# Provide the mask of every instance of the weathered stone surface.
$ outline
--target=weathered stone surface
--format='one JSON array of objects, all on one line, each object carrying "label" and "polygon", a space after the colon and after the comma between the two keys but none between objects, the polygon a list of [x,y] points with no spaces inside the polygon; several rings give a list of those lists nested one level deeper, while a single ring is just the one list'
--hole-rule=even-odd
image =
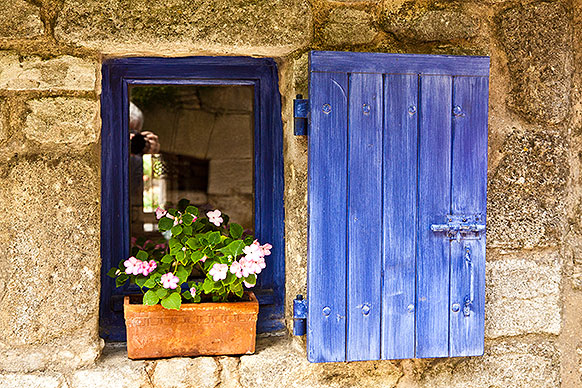
[{"label": "weathered stone surface", "polygon": [[[211,136],[207,143],[207,152],[206,157],[209,159],[230,159],[253,158],[254,121],[251,114],[224,114],[215,117],[213,126]],[[251,166],[249,171],[253,171]]]},{"label": "weathered stone surface", "polygon": [[210,161],[208,193],[213,194],[253,193],[253,159],[214,159]]},{"label": "weathered stone surface", "polygon": [[499,38],[507,55],[512,84],[512,96],[508,102],[511,108],[528,120],[552,123],[558,123],[564,120],[568,114],[570,106],[571,72],[572,66],[571,28],[567,10],[560,1],[540,2],[520,5],[502,12],[496,19]]},{"label": "weathered stone surface", "polygon": [[349,387],[354,388],[358,387],[365,388],[374,387],[383,388],[394,387],[402,374],[394,364],[388,361],[342,363],[320,364],[308,363],[303,345],[297,342],[284,339],[275,339],[270,342],[266,341],[261,342],[256,354],[251,356],[242,356],[240,360],[240,380],[243,387],[248,388],[277,387],[341,388]]},{"label": "weathered stone surface", "polygon": [[7,137],[7,128],[8,116],[8,112],[7,108],[4,107],[4,102],[1,98],[0,101],[0,143],[2,143]]},{"label": "weathered stone surface", "polygon": [[42,144],[63,144],[74,147],[79,147],[95,143],[99,137],[100,127],[100,120],[99,103],[93,100],[59,97],[57,98],[45,98],[28,101],[27,106],[31,110],[25,121],[24,132],[25,136],[30,140],[36,141]]},{"label": "weathered stone surface", "polygon": [[0,89],[17,90],[80,90],[87,91],[96,89],[96,75],[99,66],[95,61],[66,55],[46,60],[36,56],[29,56],[22,58],[15,51],[0,51]]},{"label": "weathered stone surface", "polygon": [[222,357],[219,359],[220,365],[220,388],[242,388],[240,381],[240,371],[239,373],[240,360],[239,358],[231,357]]},{"label": "weathered stone surface", "polygon": [[263,0],[259,1],[239,0],[234,4],[230,1],[182,0],[169,0],[158,2],[143,0],[134,1],[100,0],[67,0],[60,16],[56,30],[57,36],[64,41],[86,44],[91,47],[115,52],[121,49],[164,50],[175,52],[190,52],[194,49],[214,49],[229,48],[235,51],[240,47],[250,47],[257,52],[268,51],[274,48],[283,52],[288,52],[297,47],[306,45],[310,41],[311,21],[312,17],[308,0]]},{"label": "weathered stone surface", "polygon": [[24,0],[7,0],[2,2],[0,9],[0,37],[22,38],[26,38],[42,34],[43,27],[39,15],[39,9],[28,2]]},{"label": "weathered stone surface", "polygon": [[106,388],[147,387],[150,380],[148,376],[149,370],[147,362],[141,361],[133,361],[127,358],[127,354],[125,346],[108,345],[105,348],[99,363],[95,366],[91,368],[75,371],[71,375],[71,388]]},{"label": "weathered stone surface", "polygon": [[198,93],[202,109],[211,112],[252,112],[254,103],[254,88],[251,86],[238,86],[234,87],[202,87],[198,88]]},{"label": "weathered stone surface", "polygon": [[59,375],[45,374],[33,374],[29,375],[11,374],[0,374],[0,386],[3,388],[21,388],[25,387],[30,388],[63,388],[67,387],[64,377]]},{"label": "weathered stone surface", "polygon": [[474,16],[464,12],[458,4],[447,4],[447,7],[438,4],[428,7],[420,3],[408,2],[395,10],[388,9],[382,16],[380,22],[381,28],[387,32],[394,34],[398,39],[403,40],[419,42],[441,42],[470,39],[476,36],[479,31],[479,22]]},{"label": "weathered stone surface", "polygon": [[[0,294],[3,298],[0,313],[0,346],[13,346],[13,356],[18,355],[19,346],[33,346],[39,349],[36,357],[31,349],[18,367],[24,369],[42,367],[42,363],[51,360],[51,364],[58,364],[61,359],[73,367],[92,362],[100,351],[97,329],[100,280],[99,209],[99,187],[98,160],[90,155],[76,156],[48,156],[16,156],[0,167],[0,214],[5,215],[0,220],[0,266],[4,269],[0,274]],[[0,364],[14,361],[13,357],[0,358]]]},{"label": "weathered stone surface", "polygon": [[356,45],[370,43],[374,38],[377,33],[372,15],[364,10],[360,10],[347,7],[340,7],[332,9],[324,26],[321,32],[322,34],[323,44],[335,46],[342,45]]},{"label": "weathered stone surface", "polygon": [[428,388],[490,388],[494,387],[515,388],[555,388],[560,386],[559,352],[554,344],[550,342],[528,343],[518,340],[511,342],[491,345],[487,345],[484,356],[458,359],[454,362],[447,360],[438,361],[421,376],[419,387]]},{"label": "weathered stone surface", "polygon": [[567,142],[562,133],[548,129],[542,129],[538,131],[528,131],[513,129],[497,152],[504,154],[495,170],[489,173],[487,228],[487,242],[489,247],[518,248],[527,248],[553,246],[558,244],[565,219],[564,210],[564,199],[568,175]]},{"label": "weathered stone surface", "polygon": [[196,358],[175,358],[157,361],[152,374],[151,380],[155,388],[179,388],[183,387],[212,388],[216,387],[219,383],[219,363],[210,357],[198,357]]},{"label": "weathered stone surface", "polygon": [[561,326],[560,292],[561,272],[560,258],[556,257],[549,257],[543,263],[529,259],[507,259],[488,262],[486,278],[485,331],[486,337],[491,338],[536,333],[559,334]]}]

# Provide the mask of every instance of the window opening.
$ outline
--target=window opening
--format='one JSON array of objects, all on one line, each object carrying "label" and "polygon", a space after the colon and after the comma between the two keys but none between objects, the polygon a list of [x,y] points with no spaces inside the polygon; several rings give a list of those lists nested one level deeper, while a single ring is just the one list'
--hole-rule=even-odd
[{"label": "window opening", "polygon": [[147,85],[129,87],[129,126],[130,225],[131,247],[142,247],[147,244],[165,246],[167,236],[162,236],[157,230],[155,211],[157,207],[175,207],[180,199],[185,198],[204,212],[219,209],[230,216],[231,220],[254,232],[253,136],[254,122],[254,90],[253,86]]}]

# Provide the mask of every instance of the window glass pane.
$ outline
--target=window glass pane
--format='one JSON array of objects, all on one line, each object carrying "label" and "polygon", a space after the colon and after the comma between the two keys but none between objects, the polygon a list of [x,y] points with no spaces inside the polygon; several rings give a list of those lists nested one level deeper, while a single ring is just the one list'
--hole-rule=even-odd
[{"label": "window glass pane", "polygon": [[130,224],[133,247],[137,241],[151,240],[157,243],[162,237],[158,231],[155,211],[158,206],[163,208],[174,207],[182,197],[188,199],[203,212],[218,209],[230,216],[231,220],[250,230],[254,229],[253,140],[254,119],[253,106],[254,92],[252,86],[184,86],[156,85],[152,86],[135,86],[130,88],[130,118],[129,122],[130,152]]}]

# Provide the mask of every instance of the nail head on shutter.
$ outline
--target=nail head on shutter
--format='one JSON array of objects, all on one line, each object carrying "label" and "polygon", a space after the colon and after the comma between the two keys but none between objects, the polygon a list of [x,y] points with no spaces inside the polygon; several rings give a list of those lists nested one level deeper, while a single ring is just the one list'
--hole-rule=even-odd
[{"label": "nail head on shutter", "polygon": [[322,111],[326,114],[330,114],[332,109],[330,104],[327,103],[322,106]]},{"label": "nail head on shutter", "polygon": [[325,307],[324,307],[322,311],[324,316],[329,316],[331,312],[331,308],[327,306]]}]

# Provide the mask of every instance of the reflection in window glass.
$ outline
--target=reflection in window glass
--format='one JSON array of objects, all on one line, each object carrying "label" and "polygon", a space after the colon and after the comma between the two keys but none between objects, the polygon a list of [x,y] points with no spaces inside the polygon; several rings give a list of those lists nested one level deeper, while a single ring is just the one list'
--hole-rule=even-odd
[{"label": "reflection in window glass", "polygon": [[130,89],[130,118],[129,123],[130,149],[130,210],[132,245],[143,245],[143,241],[150,240],[156,243],[162,239],[157,229],[155,214],[156,207],[168,208],[176,205],[181,198],[187,198],[203,212],[218,209],[230,216],[232,221],[240,224],[249,230],[254,230],[253,153],[253,88],[249,86],[157,86],[135,86]]}]

